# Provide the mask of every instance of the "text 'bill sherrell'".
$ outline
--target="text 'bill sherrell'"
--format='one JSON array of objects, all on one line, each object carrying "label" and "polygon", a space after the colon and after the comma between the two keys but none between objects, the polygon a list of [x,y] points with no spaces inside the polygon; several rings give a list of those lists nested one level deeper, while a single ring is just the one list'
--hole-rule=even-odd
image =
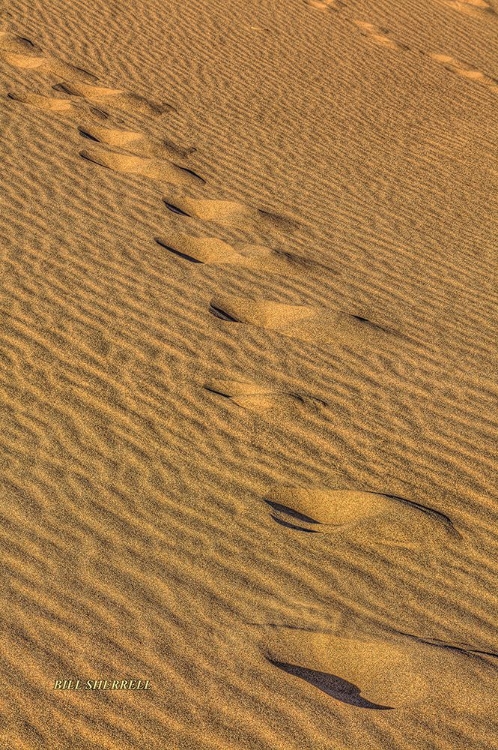
[{"label": "text 'bill sherrell'", "polygon": [[150,680],[133,679],[123,680],[107,680],[103,679],[89,680],[84,681],[79,679],[62,679],[60,680],[55,680],[54,689],[63,690],[103,690],[107,689],[116,690],[145,690],[150,689]]}]

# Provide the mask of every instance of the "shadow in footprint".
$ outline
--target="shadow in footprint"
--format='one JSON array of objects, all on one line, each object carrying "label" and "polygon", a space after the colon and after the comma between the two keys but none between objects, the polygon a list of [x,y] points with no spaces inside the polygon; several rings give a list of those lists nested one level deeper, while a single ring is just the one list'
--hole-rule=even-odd
[{"label": "shadow in footprint", "polygon": [[[303,522],[313,524],[318,524],[319,522],[309,516],[302,513],[296,511],[286,506],[268,499],[264,501],[274,510],[284,513],[289,516]],[[276,520],[277,520],[275,516],[271,516]]]},{"label": "shadow in footprint", "polygon": [[224,225],[234,225],[243,228],[250,226],[266,225],[270,228],[292,232],[299,226],[299,222],[291,218],[253,207],[237,201],[212,199],[197,199],[184,196],[178,200],[176,205],[170,203],[168,199],[162,199],[168,209],[178,213],[204,221],[212,221]]},{"label": "shadow in footprint", "polygon": [[159,238],[155,238],[156,243],[173,254],[195,264],[203,264],[203,261],[197,259],[187,254],[182,252],[167,244]]},{"label": "shadow in footprint", "polygon": [[185,173],[190,175],[202,183],[202,184],[206,184],[206,180],[197,173],[191,169],[182,166],[177,164],[175,164],[176,167]]},{"label": "shadow in footprint", "polygon": [[[168,161],[141,157],[131,154],[125,154],[96,147],[90,147],[80,152],[80,156],[85,159],[98,165],[121,173],[144,176],[151,179],[177,184],[188,184],[194,178],[183,169]],[[95,140],[94,136],[91,140]]]},{"label": "shadow in footprint", "polygon": [[379,710],[392,710],[393,706],[386,706],[373,703],[362,697],[360,689],[354,684],[334,675],[319,671],[305,668],[293,664],[267,659],[271,664],[288,673],[301,678],[328,695],[344,703],[360,708]]},{"label": "shadow in footprint", "polygon": [[190,218],[191,215],[177,206],[164,200],[163,201],[167,209],[176,214]]},{"label": "shadow in footprint", "polygon": [[[228,266],[237,266],[284,275],[299,275],[314,271],[322,273],[338,274],[338,271],[318,262],[288,251],[260,245],[244,244],[239,247],[235,247],[215,237],[196,237],[178,232],[170,231],[166,237],[158,237],[154,240],[160,245],[174,254],[189,261],[207,265]],[[176,207],[169,204],[170,210],[179,211]],[[85,134],[80,130],[81,135]]]},{"label": "shadow in footprint", "polygon": [[395,338],[409,340],[410,337],[406,334],[363,317],[339,310],[321,308],[304,305],[294,305],[266,300],[258,300],[230,295],[221,295],[211,300],[210,312],[223,320],[247,324],[275,331],[283,335],[309,342],[327,345],[341,341],[359,348],[374,346],[381,346]]},{"label": "shadow in footprint", "polygon": [[283,486],[274,488],[264,500],[272,510],[271,518],[281,525],[300,531],[314,531],[329,534],[366,534],[367,528],[370,537],[380,543],[409,550],[449,541],[455,541],[460,537],[450,518],[431,508],[397,496],[365,491],[337,490],[315,487],[304,488]]},{"label": "shadow in footprint", "polygon": [[70,100],[58,98],[48,97],[27,92],[20,94],[12,92],[7,92],[7,98],[20,103],[32,106],[43,111],[53,112],[58,114],[71,113],[74,109],[73,104]]},{"label": "shadow in footprint", "polygon": [[294,524],[281,519],[274,515],[271,515],[272,519],[278,524],[287,528],[297,531],[308,533],[318,533],[318,531],[313,529],[305,528]]},{"label": "shadow in footprint", "polygon": [[210,304],[209,308],[209,312],[216,317],[224,321],[231,322],[240,322],[237,318],[232,316],[220,307],[218,307],[214,304]]},{"label": "shadow in footprint", "polygon": [[326,401],[313,395],[283,390],[261,383],[249,380],[240,381],[236,380],[212,379],[204,384],[205,390],[232,401],[240,407],[261,413],[274,411],[280,412],[302,407],[318,411],[329,405]]}]

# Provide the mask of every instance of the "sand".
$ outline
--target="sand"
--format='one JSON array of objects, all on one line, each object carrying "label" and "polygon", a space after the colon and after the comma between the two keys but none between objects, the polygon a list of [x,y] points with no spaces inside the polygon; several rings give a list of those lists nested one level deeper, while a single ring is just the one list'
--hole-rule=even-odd
[{"label": "sand", "polygon": [[[2,200],[0,370],[2,429],[0,434],[2,602],[0,747],[4,750],[129,750],[488,750],[496,745],[497,638],[496,633],[496,314],[498,7],[495,0],[245,0],[127,1],[5,0],[0,29],[3,189]],[[64,679],[80,680],[79,690],[55,688]]]}]

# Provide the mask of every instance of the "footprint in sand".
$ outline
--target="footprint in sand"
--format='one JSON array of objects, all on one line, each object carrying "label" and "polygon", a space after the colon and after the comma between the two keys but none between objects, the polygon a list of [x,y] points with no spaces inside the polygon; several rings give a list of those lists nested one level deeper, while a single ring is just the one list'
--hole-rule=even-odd
[{"label": "footprint in sand", "polygon": [[[475,69],[449,55],[437,53],[427,53],[427,56],[436,62],[441,64],[448,70],[458,75],[467,80],[487,86],[491,91],[498,91],[498,80],[485,74],[481,71]],[[385,29],[379,29],[370,23],[358,21],[354,21],[355,25],[359,28],[362,34],[370,38],[378,44],[387,48],[400,51],[406,51],[411,49],[408,46],[395,41],[388,34],[390,33]],[[426,55],[421,49],[419,54]]]},{"label": "footprint in sand", "polygon": [[[138,155],[157,158],[166,158],[172,156],[187,157],[197,149],[193,148],[185,148],[166,140],[156,143],[141,132],[95,125],[81,125],[78,129],[80,135],[93,141],[120,148],[124,150],[129,150]],[[204,180],[198,174],[197,176],[202,181]]]},{"label": "footprint in sand", "polygon": [[212,299],[209,312],[222,320],[237,323],[243,323],[275,331],[283,335],[305,341],[325,344],[339,341],[354,342],[356,347],[374,343],[381,344],[396,337],[400,338],[402,334],[382,326],[365,318],[340,311],[334,311],[302,305],[292,305],[266,301],[261,301],[229,295],[225,295]]},{"label": "footprint in sand", "polygon": [[303,407],[319,410],[328,406],[327,402],[317,397],[305,393],[280,391],[274,388],[248,380],[241,381],[218,379],[213,379],[205,383],[204,388],[213,393],[228,399],[242,407],[257,412],[263,412],[271,410],[285,410]]},{"label": "footprint in sand", "polygon": [[354,23],[360,30],[363,35],[369,38],[376,43],[386,48],[394,50],[403,51],[409,50],[409,47],[394,40],[389,35],[389,31],[386,29],[380,29],[376,27],[371,23],[355,20]]},{"label": "footprint in sand", "polygon": [[220,224],[238,226],[244,228],[248,226],[260,223],[269,227],[291,232],[300,225],[292,218],[261,209],[257,209],[236,201],[201,199],[195,199],[187,197],[181,197],[172,202],[167,199],[163,199],[166,206],[170,211],[181,216],[216,222]]},{"label": "footprint in sand", "polygon": [[324,10],[330,9],[331,10],[339,10],[346,4],[340,0],[306,0],[307,5],[315,9]]},{"label": "footprint in sand", "polygon": [[441,3],[446,6],[471,17],[479,17],[483,14],[496,14],[495,10],[487,0],[440,0]]},{"label": "footprint in sand", "polygon": [[257,245],[244,245],[238,249],[219,239],[212,237],[203,237],[199,238],[179,233],[171,233],[166,237],[156,238],[156,242],[170,252],[192,263],[211,265],[236,265],[277,274],[290,275],[301,275],[306,272],[315,269],[321,272],[326,271],[333,275],[339,273],[327,266],[290,252]]},{"label": "footprint in sand", "polygon": [[436,62],[440,63],[448,70],[470,81],[475,82],[488,87],[494,91],[498,91],[498,80],[490,77],[479,71],[470,67],[463,63],[448,55],[433,53],[429,53],[429,57]]},{"label": "footprint in sand", "polygon": [[28,39],[3,31],[0,35],[0,55],[10,66],[28,70],[36,70],[43,73],[50,73],[70,81],[92,82],[97,80],[96,76],[83,69],[64,62],[54,57],[47,56],[40,47]]},{"label": "footprint in sand", "polygon": [[423,699],[427,693],[428,686],[424,676],[424,670],[411,655],[409,648],[401,648],[387,642],[372,640],[356,640],[320,633],[281,630],[267,640],[263,647],[266,658],[271,664],[289,674],[301,679],[335,699],[356,708],[384,710],[409,705]]},{"label": "footprint in sand", "polygon": [[298,678],[336,700],[355,708],[376,710],[403,709],[422,703],[431,703],[439,708],[449,704],[456,710],[466,709],[472,702],[479,715],[487,715],[492,711],[495,670],[478,657],[469,659],[468,654],[421,642],[418,638],[408,637],[386,640],[339,637],[333,634],[284,629],[277,629],[261,645],[266,661],[294,678]]},{"label": "footprint in sand", "polygon": [[70,100],[52,97],[48,97],[41,95],[30,93],[30,92],[19,94],[10,91],[6,96],[11,100],[34,107],[40,110],[57,113],[58,114],[71,114],[76,111],[74,105]]},{"label": "footprint in sand", "polygon": [[365,539],[365,536],[378,543],[407,549],[414,549],[430,544],[441,544],[441,538],[446,540],[458,537],[451,521],[447,516],[430,508],[400,497],[366,491],[340,490],[318,487],[305,488],[284,486],[276,488],[269,492],[265,501],[273,510],[272,518],[278,523],[295,530],[318,533],[355,535]]},{"label": "footprint in sand", "polygon": [[159,104],[152,102],[141,96],[125,90],[89,84],[64,81],[53,86],[54,90],[64,93],[67,95],[82,98],[89,102],[111,105],[133,114],[137,113],[155,117],[175,108],[169,104]]},{"label": "footprint in sand", "polygon": [[205,182],[191,170],[163,160],[145,158],[138,156],[109,151],[99,147],[89,147],[79,152],[80,156],[86,160],[117,172],[144,176],[154,180],[162,181],[178,185],[189,185]]}]

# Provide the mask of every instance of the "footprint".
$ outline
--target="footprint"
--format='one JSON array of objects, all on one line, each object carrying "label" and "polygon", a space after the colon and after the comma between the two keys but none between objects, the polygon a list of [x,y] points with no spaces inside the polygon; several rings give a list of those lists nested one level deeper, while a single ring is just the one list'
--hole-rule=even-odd
[{"label": "footprint", "polygon": [[326,401],[303,393],[279,391],[270,387],[250,381],[242,381],[214,379],[207,382],[204,386],[206,390],[229,399],[243,408],[259,412],[281,408],[285,409],[302,406],[318,409],[328,406]]},{"label": "footprint", "polygon": [[496,12],[489,2],[486,0],[439,0],[442,4],[466,15],[473,17],[478,17],[483,14],[495,14]]},{"label": "footprint", "polygon": [[306,0],[307,4],[311,7],[316,9],[323,10],[329,9],[334,10],[340,10],[346,4],[340,0]]},{"label": "footprint", "polygon": [[400,497],[367,491],[339,490],[318,487],[306,488],[284,486],[276,488],[269,492],[265,502],[274,510],[273,519],[281,524],[298,530],[320,532],[329,534],[346,532],[350,534],[356,527],[363,538],[367,535],[374,541],[393,546],[412,549],[440,540],[441,534],[445,537],[458,536],[450,519],[446,516],[432,509]]},{"label": "footprint", "polygon": [[139,95],[120,89],[84,84],[76,84],[71,81],[70,83],[64,81],[53,86],[54,90],[62,92],[69,95],[83,98],[90,102],[112,104],[119,108],[132,113],[138,113],[150,116],[158,116],[175,108],[171,105],[154,103]]},{"label": "footprint", "polygon": [[293,231],[300,225],[293,219],[261,209],[257,209],[236,201],[197,199],[182,197],[172,203],[164,199],[165,206],[174,213],[207,221],[212,221],[226,225],[238,225],[243,227],[249,223],[260,223],[267,224],[272,227],[288,231]]},{"label": "footprint", "polygon": [[403,44],[397,42],[388,36],[389,32],[387,29],[379,29],[372,24],[367,22],[357,21],[355,19],[354,23],[360,30],[363,35],[368,37],[381,46],[391,49],[401,51],[405,51],[409,49],[409,47]]},{"label": "footprint", "polygon": [[0,34],[0,50],[9,52],[28,53],[42,53],[42,49],[28,38],[8,32],[2,31]]},{"label": "footprint", "polygon": [[213,265],[237,265],[278,274],[291,275],[300,275],[304,272],[315,269],[333,274],[338,274],[333,269],[293,253],[256,245],[245,245],[237,250],[227,243],[216,238],[208,237],[198,238],[179,233],[172,233],[166,238],[156,238],[156,242],[167,250],[188,261],[195,263]]},{"label": "footprint", "polygon": [[41,95],[29,93],[16,94],[10,91],[7,95],[8,98],[21,103],[29,105],[41,110],[59,113],[68,113],[76,111],[74,105],[70,100],[52,97],[48,97]]},{"label": "footprint", "polygon": [[283,335],[306,341],[320,343],[331,343],[341,340],[359,345],[381,343],[401,334],[373,322],[366,318],[339,311],[334,311],[302,305],[292,305],[266,301],[261,301],[229,295],[224,295],[211,300],[210,312],[220,319],[231,322],[244,323],[276,331]]},{"label": "footprint", "polygon": [[441,64],[448,70],[468,80],[488,86],[492,91],[498,91],[498,80],[494,79],[475,69],[470,68],[465,64],[448,55],[433,53],[429,53],[429,57],[435,61]]},{"label": "footprint", "polygon": [[424,677],[425,667],[412,643],[403,648],[397,645],[378,640],[363,640],[337,637],[331,634],[279,629],[263,646],[266,658],[271,664],[289,674],[304,680],[336,700],[356,708],[384,710],[398,708],[416,703],[424,699],[428,691],[428,685]]},{"label": "footprint", "polygon": [[406,709],[422,704],[432,706],[432,710],[457,715],[461,710],[467,714],[470,708],[477,717],[487,720],[495,708],[496,669],[480,657],[449,648],[420,641],[417,637],[407,636],[393,638],[345,637],[330,633],[307,631],[285,628],[273,628],[260,645],[267,662],[288,674],[300,679],[334,699],[355,709],[385,710]]},{"label": "footprint", "polygon": [[[117,147],[126,150],[133,150],[134,153],[144,156],[158,158],[166,158],[172,155],[179,156],[185,158],[196,149],[186,149],[167,141],[160,143],[156,143],[140,132],[94,125],[83,125],[78,128],[80,135],[94,141]],[[200,181],[206,182],[201,177],[197,175]]]},{"label": "footprint", "polygon": [[91,162],[118,172],[141,175],[157,180],[179,185],[189,185],[197,183],[200,178],[195,177],[190,170],[178,166],[172,163],[154,159],[149,159],[133,155],[119,153],[105,150],[99,147],[90,147],[79,152],[81,157]]},{"label": "footprint", "polygon": [[51,73],[71,81],[89,82],[98,80],[96,76],[83,69],[64,62],[57,58],[48,56],[43,53],[42,49],[26,38],[4,32],[0,36],[0,54],[6,62],[14,67],[29,70],[37,70],[44,73]]}]

